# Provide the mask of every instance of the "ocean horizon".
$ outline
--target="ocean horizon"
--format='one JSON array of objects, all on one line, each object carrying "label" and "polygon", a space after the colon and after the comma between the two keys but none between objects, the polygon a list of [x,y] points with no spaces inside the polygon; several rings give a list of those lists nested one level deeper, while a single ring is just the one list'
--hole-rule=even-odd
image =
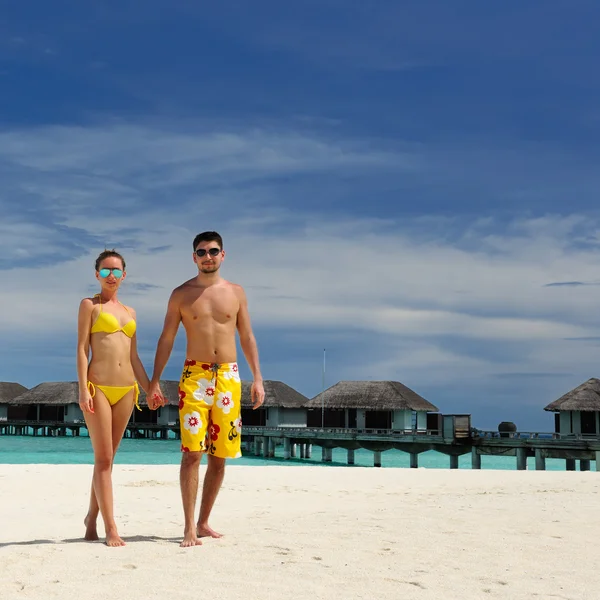
[{"label": "ocean horizon", "polygon": [[[0,436],[0,464],[93,464],[93,452],[89,437],[56,437]],[[179,464],[181,457],[179,440],[123,439],[115,458],[115,464],[158,465]],[[332,463],[322,463],[321,458],[321,448],[313,445],[312,457],[308,459],[293,458],[284,460],[282,446],[277,446],[274,458],[265,458],[246,453],[240,458],[227,461],[231,465],[260,466],[275,466],[282,465],[299,466],[344,466],[348,468],[359,467],[373,467],[373,452],[361,449],[355,451],[355,465],[347,465],[347,450],[339,448],[334,449]],[[481,455],[481,468],[487,470],[516,470],[516,456],[493,456]],[[419,454],[419,468],[438,469],[449,469],[450,458],[446,455],[435,451],[427,451]],[[410,454],[397,450],[389,450],[382,453],[382,468],[410,468]],[[565,459],[546,459],[546,470],[555,471],[566,471]],[[459,457],[459,469],[471,469],[471,455],[469,453]],[[535,470],[535,460],[532,456],[527,462],[527,470]]]}]

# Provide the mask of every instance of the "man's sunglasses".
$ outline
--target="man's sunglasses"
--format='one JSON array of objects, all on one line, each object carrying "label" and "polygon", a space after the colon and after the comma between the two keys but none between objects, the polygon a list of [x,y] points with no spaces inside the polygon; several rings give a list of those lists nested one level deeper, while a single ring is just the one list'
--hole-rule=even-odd
[{"label": "man's sunglasses", "polygon": [[[219,255],[221,253],[221,249],[212,247],[208,251],[208,253],[211,257],[215,257]],[[204,257],[207,253],[206,249],[198,249],[194,252],[199,258]]]},{"label": "man's sunglasses", "polygon": [[123,270],[121,269],[115,268],[109,269],[111,268],[104,268],[99,270],[99,275],[103,278],[107,278],[112,272],[113,276],[117,279],[120,279],[123,275]]}]

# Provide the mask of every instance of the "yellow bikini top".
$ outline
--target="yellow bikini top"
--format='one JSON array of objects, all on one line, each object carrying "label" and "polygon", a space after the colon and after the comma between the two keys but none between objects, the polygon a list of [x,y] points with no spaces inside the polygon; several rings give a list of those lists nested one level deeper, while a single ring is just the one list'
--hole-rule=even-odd
[{"label": "yellow bikini top", "polygon": [[[91,328],[90,333],[94,333],[101,332],[109,334],[115,333],[121,331],[130,338],[132,338],[136,331],[136,323],[133,318],[121,327],[115,315],[103,311],[101,297],[98,293],[97,295],[100,301],[100,311],[97,318]],[[129,312],[129,311],[121,302],[120,304]]]}]

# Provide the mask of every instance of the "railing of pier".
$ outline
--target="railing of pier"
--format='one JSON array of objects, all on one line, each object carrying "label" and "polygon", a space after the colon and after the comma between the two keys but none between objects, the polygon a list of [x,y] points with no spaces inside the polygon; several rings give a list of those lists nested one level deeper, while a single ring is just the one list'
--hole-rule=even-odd
[{"label": "railing of pier", "polygon": [[67,422],[51,420],[0,420],[0,426],[12,426],[36,428],[41,428],[48,427],[52,428],[73,427],[85,427],[85,421],[71,421]]},{"label": "railing of pier", "polygon": [[271,433],[300,434],[347,434],[370,435],[403,435],[438,436],[442,433],[438,430],[423,430],[366,428],[345,428],[295,427],[243,426],[243,432],[249,434],[254,434],[258,435]]},{"label": "railing of pier", "polygon": [[554,432],[500,432],[493,430],[482,430],[474,429],[472,432],[472,438],[503,439],[541,439],[564,440],[600,440],[600,434],[562,434]]}]

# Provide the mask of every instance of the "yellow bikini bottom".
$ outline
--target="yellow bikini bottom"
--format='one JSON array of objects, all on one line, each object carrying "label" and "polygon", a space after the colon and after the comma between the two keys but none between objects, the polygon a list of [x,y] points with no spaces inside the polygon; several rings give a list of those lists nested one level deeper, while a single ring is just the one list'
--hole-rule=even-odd
[{"label": "yellow bikini bottom", "polygon": [[130,386],[107,386],[98,384],[94,385],[92,382],[88,381],[88,389],[92,398],[95,396],[95,391],[97,387],[105,395],[111,406],[115,405],[118,402],[131,390],[135,390],[134,400],[136,408],[141,411],[138,401],[139,393],[139,388],[137,382]]}]

